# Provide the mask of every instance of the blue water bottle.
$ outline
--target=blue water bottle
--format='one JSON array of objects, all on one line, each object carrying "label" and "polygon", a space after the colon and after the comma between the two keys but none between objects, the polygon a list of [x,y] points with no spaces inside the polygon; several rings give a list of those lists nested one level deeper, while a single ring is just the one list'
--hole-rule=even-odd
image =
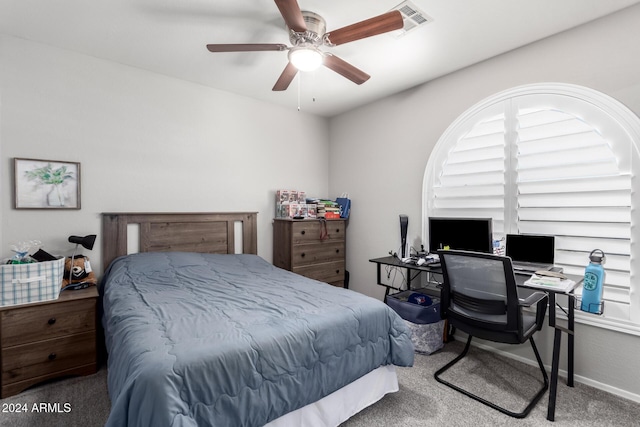
[{"label": "blue water bottle", "polygon": [[599,249],[594,249],[589,256],[590,262],[586,268],[584,277],[581,307],[582,311],[598,314],[601,314],[601,305],[604,279],[605,277],[605,272],[602,263],[605,259],[605,255],[603,251]]}]

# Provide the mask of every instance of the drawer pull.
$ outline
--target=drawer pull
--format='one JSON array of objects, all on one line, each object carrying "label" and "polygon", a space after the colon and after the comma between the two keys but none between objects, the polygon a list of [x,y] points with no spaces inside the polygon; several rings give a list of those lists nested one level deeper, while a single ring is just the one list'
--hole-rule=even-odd
[{"label": "drawer pull", "polygon": [[340,231],[340,229],[336,229],[336,233],[339,233]]},{"label": "drawer pull", "polygon": [[51,361],[55,360],[57,356],[56,353],[51,353],[48,355],[48,359]]},{"label": "drawer pull", "polygon": [[341,251],[338,249],[336,249],[336,253],[339,253]]},{"label": "drawer pull", "polygon": [[305,253],[301,253],[301,257],[304,258],[305,257]]},{"label": "drawer pull", "polygon": [[47,323],[50,325],[52,325],[56,323],[56,319],[57,318],[53,317],[49,319]]},{"label": "drawer pull", "polygon": [[336,274],[339,274],[340,272],[340,271],[338,268],[336,271]]},{"label": "drawer pull", "polygon": [[301,233],[303,235],[305,235],[306,231],[304,230],[302,230]]}]

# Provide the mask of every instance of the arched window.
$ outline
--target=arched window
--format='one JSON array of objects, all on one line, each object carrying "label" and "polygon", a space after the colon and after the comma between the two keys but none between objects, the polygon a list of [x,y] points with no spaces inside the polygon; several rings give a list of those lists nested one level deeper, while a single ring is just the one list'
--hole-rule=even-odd
[{"label": "arched window", "polygon": [[[551,234],[556,236],[556,261],[567,273],[583,275],[590,251],[598,247],[606,253],[605,309],[603,318],[583,316],[583,320],[629,326],[640,325],[640,285],[632,279],[637,275],[640,237],[637,204],[631,198],[640,188],[637,177],[639,170],[640,119],[621,103],[603,94],[587,88],[563,84],[534,84],[515,88],[495,95],[481,102],[464,113],[445,131],[432,152],[425,172],[423,192],[423,225],[429,216],[492,217],[495,240],[509,233]],[[428,241],[428,227],[423,226],[423,240]]]}]

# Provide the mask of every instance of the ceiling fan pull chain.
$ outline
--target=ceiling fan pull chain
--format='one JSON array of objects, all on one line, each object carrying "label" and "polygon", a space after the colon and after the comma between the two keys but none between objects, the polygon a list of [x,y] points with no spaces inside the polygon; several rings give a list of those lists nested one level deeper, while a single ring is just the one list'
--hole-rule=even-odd
[{"label": "ceiling fan pull chain", "polygon": [[313,78],[312,87],[312,102],[316,102],[315,92],[316,84],[316,72],[313,72],[313,75],[312,80]]},{"label": "ceiling fan pull chain", "polygon": [[300,103],[301,89],[301,77],[302,76],[298,75],[297,84],[297,110],[300,111],[301,109]]}]

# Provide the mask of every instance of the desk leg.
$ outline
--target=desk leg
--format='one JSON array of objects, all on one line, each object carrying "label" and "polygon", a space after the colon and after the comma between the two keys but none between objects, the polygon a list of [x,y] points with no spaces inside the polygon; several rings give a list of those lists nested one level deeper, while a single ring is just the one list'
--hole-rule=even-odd
[{"label": "desk leg", "polygon": [[557,386],[558,380],[559,360],[560,356],[561,336],[562,333],[560,329],[555,329],[554,336],[553,356],[552,363],[551,381],[550,384],[549,395],[548,412],[547,419],[550,421],[554,421],[555,417],[555,410]]},{"label": "desk leg", "polygon": [[387,298],[390,292],[390,288],[382,283],[382,274],[381,270],[382,268],[380,263],[378,263],[377,266],[377,284],[383,286],[385,286],[385,295],[383,301],[386,305],[387,299]]},{"label": "desk leg", "polygon": [[568,387],[574,387],[574,319],[574,312],[575,296],[571,294],[568,297],[568,328],[570,332],[568,334],[568,359],[567,363],[568,367],[567,382]]},{"label": "desk leg", "polygon": [[549,326],[553,328],[555,328],[556,324],[556,306],[555,293],[553,292],[549,292],[547,293],[549,300]]}]

